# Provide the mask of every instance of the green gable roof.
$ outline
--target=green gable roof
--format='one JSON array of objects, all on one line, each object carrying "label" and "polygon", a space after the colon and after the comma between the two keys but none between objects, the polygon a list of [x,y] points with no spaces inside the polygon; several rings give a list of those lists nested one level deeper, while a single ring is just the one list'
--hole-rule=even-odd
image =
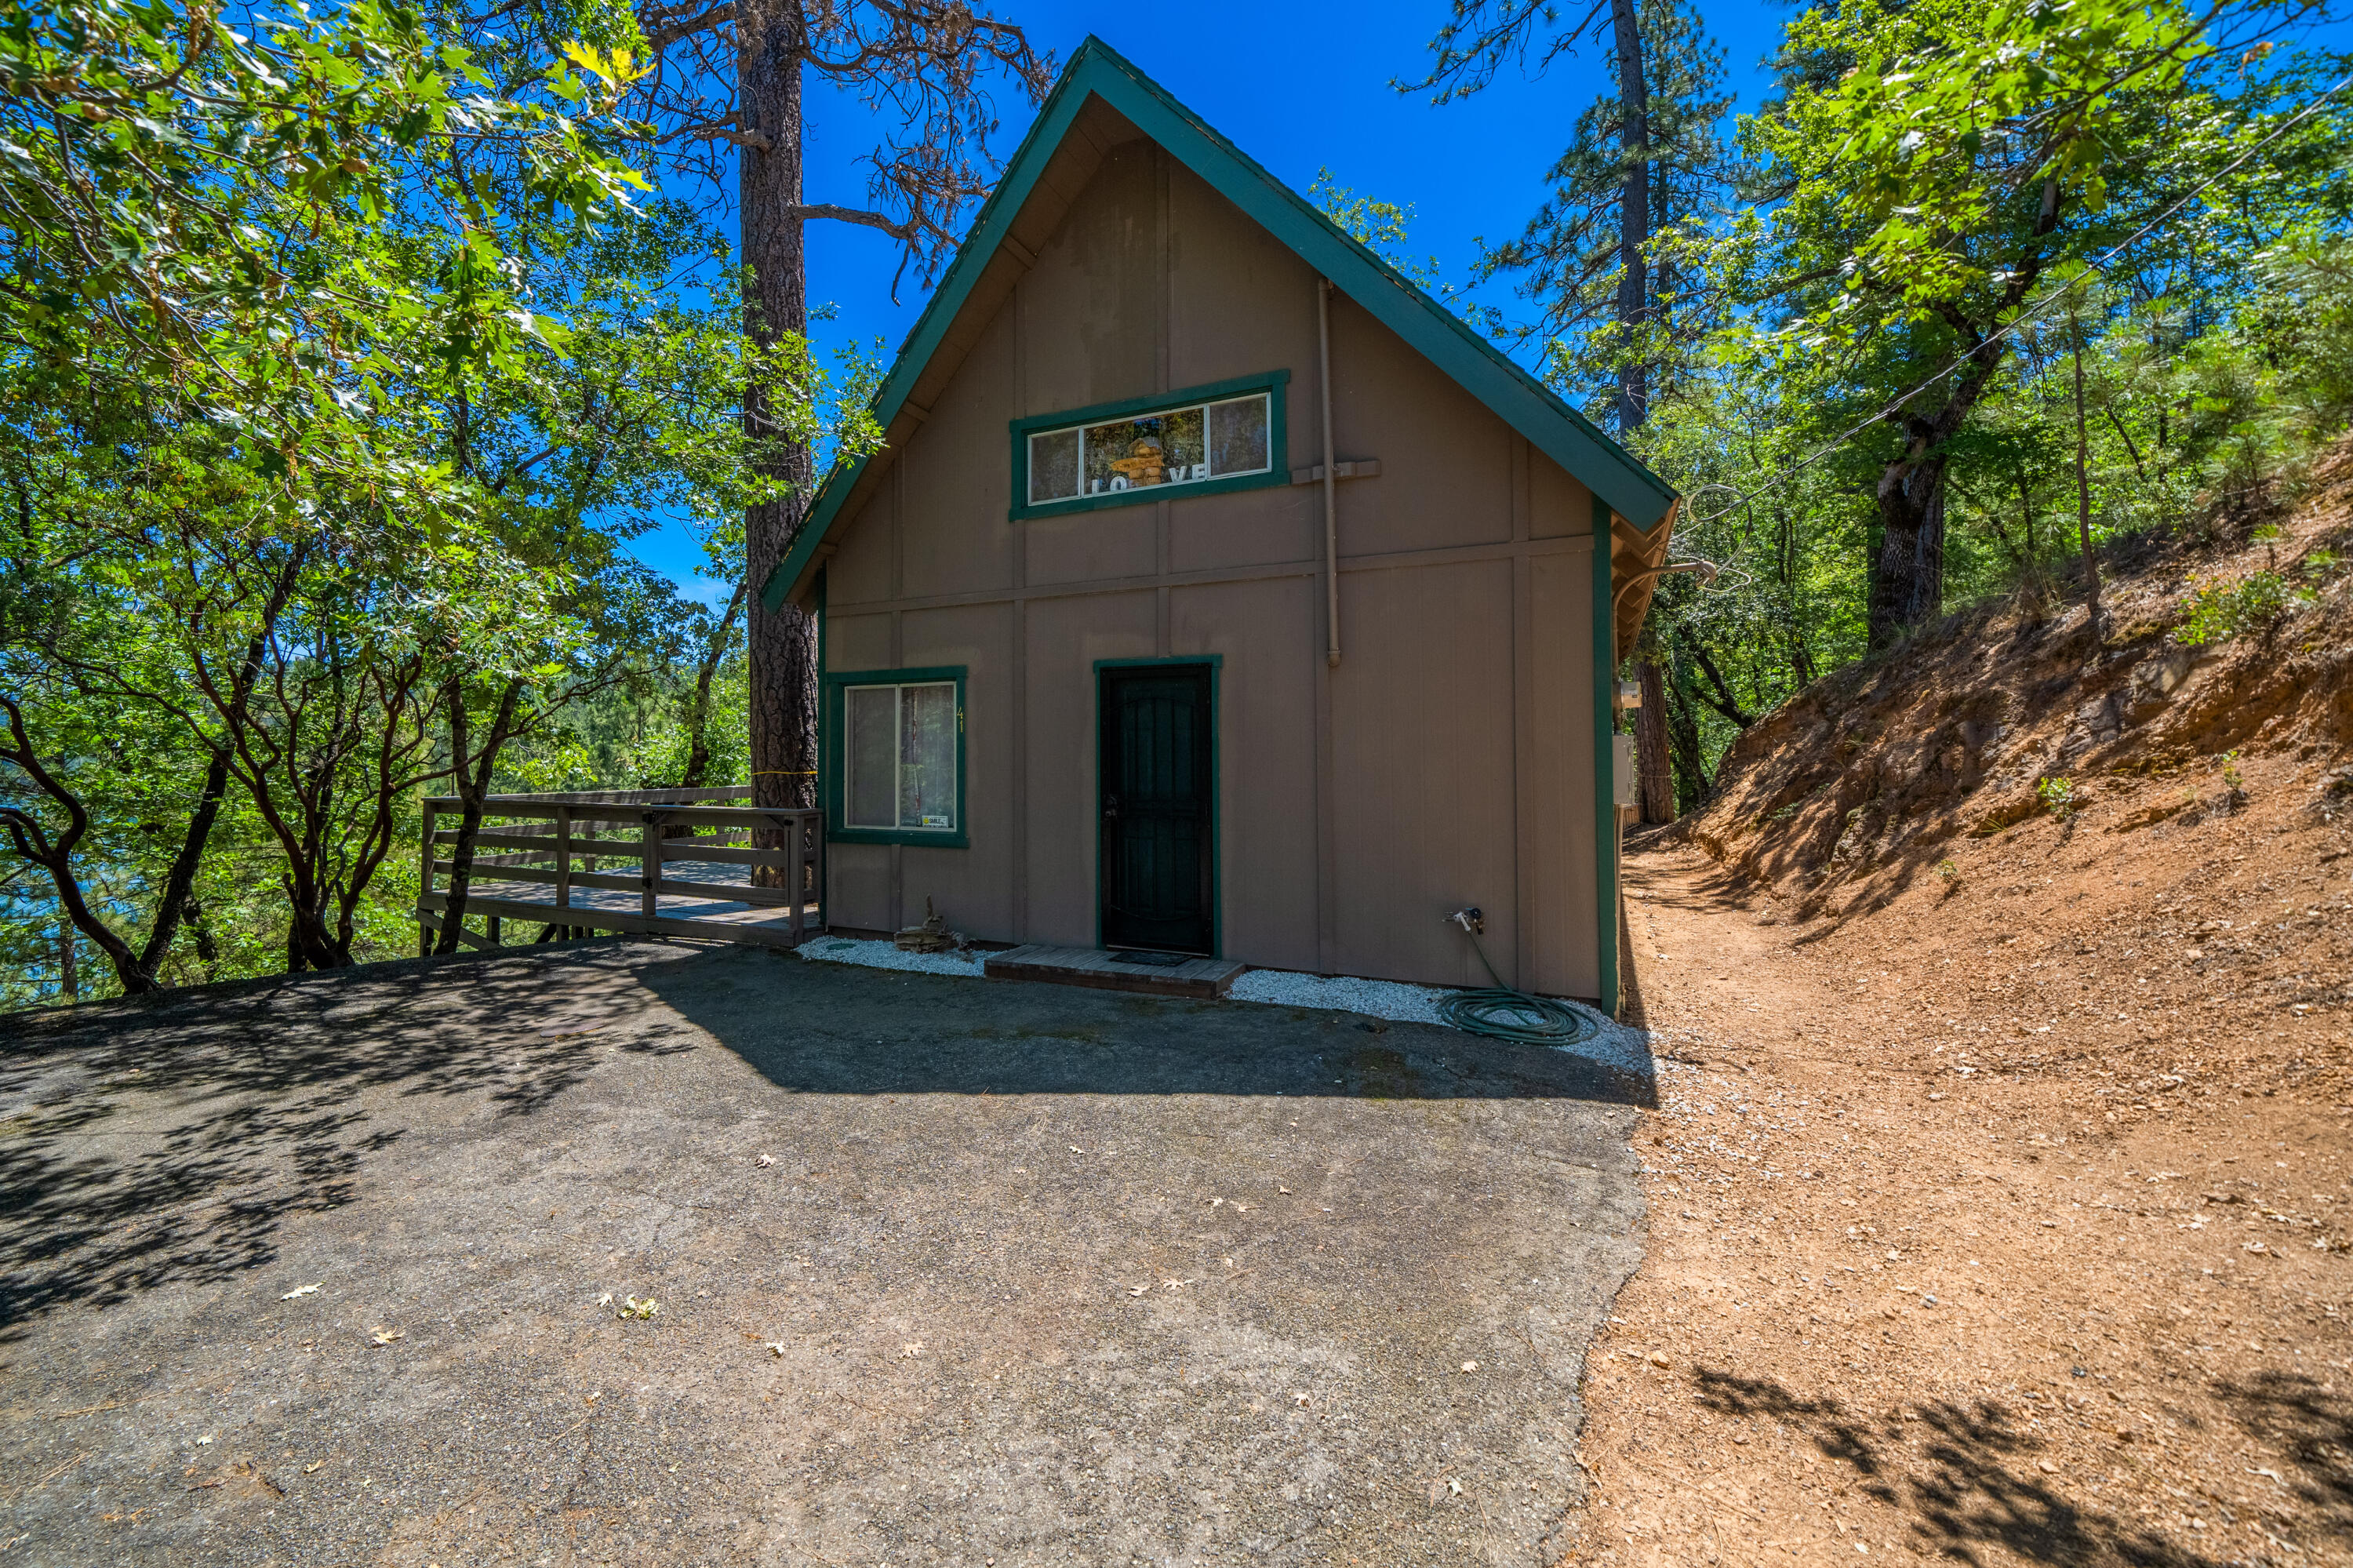
[{"label": "green gable roof", "polygon": [[[1671,487],[1491,343],[1213,130],[1103,41],[1091,36],[1076,52],[971,229],[874,399],[875,416],[886,429],[896,418],[1090,96],[1098,96],[1434,364],[1630,523],[1647,530],[1665,515],[1674,495]],[[831,532],[871,456],[830,472],[792,548],[761,589],[771,609],[781,605]]]}]

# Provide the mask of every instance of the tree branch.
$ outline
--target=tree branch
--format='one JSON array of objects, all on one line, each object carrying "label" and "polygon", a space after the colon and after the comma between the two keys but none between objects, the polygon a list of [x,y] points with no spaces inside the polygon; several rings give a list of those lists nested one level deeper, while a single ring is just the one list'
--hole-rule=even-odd
[{"label": "tree branch", "polygon": [[774,144],[765,133],[740,128],[739,116],[730,115],[720,120],[681,126],[659,139],[664,142],[684,139],[722,141],[763,151],[770,150]]},{"label": "tree branch", "polygon": [[732,24],[737,19],[736,6],[731,1],[689,16],[690,6],[649,7],[646,14],[647,20],[656,24],[646,30],[647,42],[651,50],[659,52],[672,43]]},{"label": "tree branch", "polygon": [[869,210],[850,208],[830,204],[807,204],[784,208],[786,215],[792,217],[838,220],[878,228],[905,244],[919,233],[919,225],[913,221],[895,222],[884,214]]},{"label": "tree branch", "polygon": [[0,808],[0,821],[17,856],[46,870],[70,924],[104,950],[127,994],[151,992],[160,988],[124,940],[90,908],[71,863],[72,853],[90,825],[88,810],[76,794],[47,769],[31,743],[17,703],[0,694],[0,711],[5,711],[12,745],[0,748],[0,760],[16,765],[41,793],[67,813],[67,829],[53,840],[30,813],[14,806]]},{"label": "tree branch", "polygon": [[1713,694],[1704,691],[1694,694],[1723,715],[1744,730],[1757,723],[1757,715],[1744,710],[1721,672],[1704,646],[1678,626],[1673,632],[1677,641],[1690,653],[1715,690]]}]

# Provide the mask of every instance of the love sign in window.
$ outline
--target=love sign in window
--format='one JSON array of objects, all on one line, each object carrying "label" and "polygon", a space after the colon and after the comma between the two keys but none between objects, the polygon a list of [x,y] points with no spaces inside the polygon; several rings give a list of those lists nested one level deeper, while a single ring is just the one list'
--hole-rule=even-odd
[{"label": "love sign in window", "polygon": [[1216,480],[1266,473],[1271,470],[1271,394],[1261,391],[1152,410],[1096,422],[1029,432],[1027,440],[1027,501],[1032,506],[1208,482]]}]

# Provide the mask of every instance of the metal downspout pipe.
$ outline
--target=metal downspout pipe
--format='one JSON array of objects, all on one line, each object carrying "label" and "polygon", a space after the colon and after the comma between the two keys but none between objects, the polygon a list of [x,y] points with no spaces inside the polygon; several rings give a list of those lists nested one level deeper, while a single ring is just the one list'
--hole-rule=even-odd
[{"label": "metal downspout pipe", "polygon": [[1319,278],[1318,297],[1319,343],[1319,388],[1321,404],[1324,564],[1326,585],[1327,645],[1327,665],[1335,669],[1341,662],[1336,544],[1336,477],[1333,430],[1329,323],[1329,303],[1334,286],[1328,278]]}]

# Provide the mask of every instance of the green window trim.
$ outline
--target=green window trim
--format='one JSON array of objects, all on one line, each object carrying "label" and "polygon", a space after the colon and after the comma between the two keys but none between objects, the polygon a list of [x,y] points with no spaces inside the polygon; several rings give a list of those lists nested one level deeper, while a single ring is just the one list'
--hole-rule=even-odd
[{"label": "green window trim", "polygon": [[[819,736],[821,799],[828,842],[843,843],[905,844],[969,848],[966,751],[966,666],[936,666],[827,673],[820,675]],[[847,825],[848,766],[845,751],[847,692],[850,687],[917,685],[953,682],[955,692],[955,826],[951,829],[851,827]]]},{"label": "green window trim", "polygon": [[[1279,369],[1257,375],[1015,420],[1010,423],[1011,472],[1009,522],[1059,516],[1159,501],[1225,493],[1289,483],[1285,394],[1291,372]],[[1262,471],[1154,485],[1036,503],[1029,501],[1030,436],[1137,417],[1257,394],[1268,396],[1268,468]]]}]

